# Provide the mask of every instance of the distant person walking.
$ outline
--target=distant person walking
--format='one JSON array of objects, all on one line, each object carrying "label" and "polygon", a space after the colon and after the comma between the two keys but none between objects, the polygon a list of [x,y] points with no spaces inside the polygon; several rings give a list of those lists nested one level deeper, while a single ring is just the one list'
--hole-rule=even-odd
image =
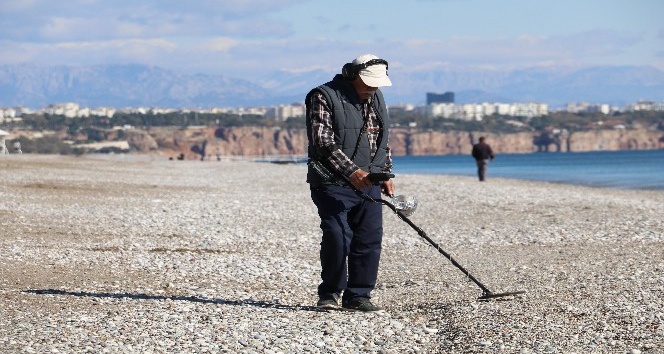
[{"label": "distant person walking", "polygon": [[495,157],[493,151],[489,145],[485,141],[485,137],[480,137],[479,142],[473,145],[472,155],[476,162],[478,170],[479,181],[485,181],[485,178],[489,160],[493,161]]}]

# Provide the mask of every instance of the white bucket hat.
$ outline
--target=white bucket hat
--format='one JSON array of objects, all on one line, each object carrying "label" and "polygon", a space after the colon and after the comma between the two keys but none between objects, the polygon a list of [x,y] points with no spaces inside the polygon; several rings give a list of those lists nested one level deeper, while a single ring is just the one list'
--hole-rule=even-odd
[{"label": "white bucket hat", "polygon": [[[358,73],[364,83],[369,86],[376,87],[391,86],[392,83],[388,76],[387,71],[388,67],[387,62],[372,54],[364,54],[353,60],[352,64],[362,66]],[[375,60],[375,63],[370,61]],[[366,66],[362,64],[368,64]]]}]

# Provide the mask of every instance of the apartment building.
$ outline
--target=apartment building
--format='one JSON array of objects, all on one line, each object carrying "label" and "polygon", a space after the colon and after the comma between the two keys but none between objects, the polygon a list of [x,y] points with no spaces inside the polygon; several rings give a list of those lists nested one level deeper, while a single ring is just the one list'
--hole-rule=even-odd
[{"label": "apartment building", "polygon": [[482,103],[476,104],[472,103],[466,104],[440,103],[426,105],[423,110],[426,117],[431,118],[439,117],[452,119],[471,120],[481,121],[484,117],[496,114],[531,118],[548,114],[549,110],[547,104],[541,103]]}]

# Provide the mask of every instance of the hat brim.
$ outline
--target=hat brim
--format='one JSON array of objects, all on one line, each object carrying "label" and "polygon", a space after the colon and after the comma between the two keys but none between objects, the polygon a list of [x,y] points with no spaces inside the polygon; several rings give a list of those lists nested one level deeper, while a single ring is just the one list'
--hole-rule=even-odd
[{"label": "hat brim", "polygon": [[391,86],[392,82],[387,75],[387,69],[385,65],[373,65],[359,71],[359,75],[363,82],[367,85],[373,87],[378,87]]},{"label": "hat brim", "polygon": [[375,78],[377,77],[372,77],[360,75],[360,77],[364,83],[368,86],[373,87],[380,87],[391,86],[392,84],[391,80],[386,76]]}]

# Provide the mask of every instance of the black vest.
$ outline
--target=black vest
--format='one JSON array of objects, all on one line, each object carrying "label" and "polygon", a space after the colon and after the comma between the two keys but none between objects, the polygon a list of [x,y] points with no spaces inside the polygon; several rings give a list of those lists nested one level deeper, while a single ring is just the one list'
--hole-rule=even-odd
[{"label": "black vest", "polygon": [[[362,114],[362,103],[350,81],[346,80],[340,75],[336,75],[333,80],[315,88],[308,93],[306,97],[307,112],[309,112],[310,98],[313,93],[318,92],[322,93],[332,110],[332,124],[335,144],[339,146],[344,154],[351,158],[355,152],[353,162],[361,169],[368,172],[382,172],[386,162],[389,128],[388,115],[383,95],[378,89],[372,98],[373,105],[378,111],[379,123],[383,132],[379,136],[378,147],[375,156],[371,156],[371,151],[367,134],[362,132],[364,121]],[[307,132],[309,141],[308,152],[309,158],[320,160],[320,156],[311,144],[312,129],[310,120],[307,118]],[[320,180],[310,165],[307,175],[307,183],[319,184]],[[360,137],[358,146],[358,138]]]}]

